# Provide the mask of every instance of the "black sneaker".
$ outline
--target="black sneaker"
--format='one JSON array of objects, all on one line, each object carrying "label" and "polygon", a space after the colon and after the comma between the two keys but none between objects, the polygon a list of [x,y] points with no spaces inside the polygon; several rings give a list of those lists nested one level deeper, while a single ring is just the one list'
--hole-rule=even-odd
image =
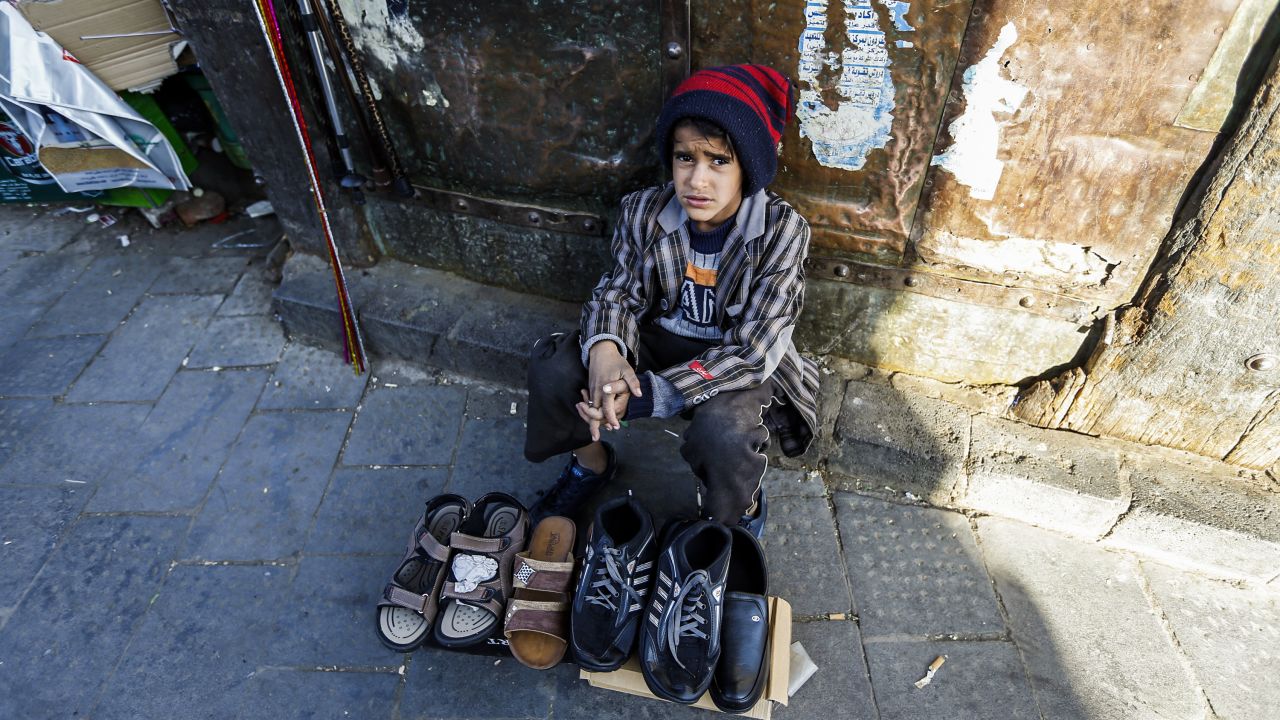
[{"label": "black sneaker", "polygon": [[723,597],[733,542],[728,528],[716,522],[698,521],[683,527],[659,556],[657,580],[644,616],[640,642],[640,664],[647,686],[654,695],[673,702],[692,705],[708,690],[720,652],[720,633]]},{"label": "black sneaker", "polygon": [[614,478],[617,468],[615,452],[610,443],[602,442],[608,458],[606,469],[603,473],[595,473],[578,463],[576,456],[570,453],[570,458],[553,487],[548,490],[530,509],[531,522],[535,525],[545,517],[556,516],[575,517],[583,504],[598,490]]},{"label": "black sneaker", "polygon": [[653,567],[657,552],[651,515],[632,497],[619,497],[600,506],[590,527],[583,565],[571,612],[571,645],[576,664],[590,671],[607,672],[618,669],[630,656],[635,643],[640,617],[652,579]]}]

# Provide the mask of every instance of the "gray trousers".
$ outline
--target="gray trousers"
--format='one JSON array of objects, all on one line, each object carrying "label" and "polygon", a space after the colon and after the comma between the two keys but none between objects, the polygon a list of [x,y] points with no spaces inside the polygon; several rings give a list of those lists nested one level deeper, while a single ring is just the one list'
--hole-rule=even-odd
[{"label": "gray trousers", "polygon": [[[721,393],[681,413],[692,420],[682,436],[681,455],[704,485],[702,514],[726,524],[734,524],[752,506],[767,466],[767,450],[776,409],[782,405],[784,396],[771,379],[756,388]],[[589,379],[582,364],[578,331],[541,338],[533,346],[528,375],[529,396],[525,456],[533,463],[591,444],[589,429],[574,407]],[[694,359],[708,345],[670,333],[655,325],[646,325],[641,333],[637,372],[659,370]]]}]

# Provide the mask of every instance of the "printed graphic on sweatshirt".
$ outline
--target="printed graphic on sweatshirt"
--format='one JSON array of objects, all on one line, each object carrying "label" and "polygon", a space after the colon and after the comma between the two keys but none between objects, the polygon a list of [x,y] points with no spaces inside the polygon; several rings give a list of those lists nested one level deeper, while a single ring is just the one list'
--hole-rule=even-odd
[{"label": "printed graphic on sweatshirt", "polygon": [[717,324],[717,281],[719,254],[708,254],[691,251],[691,258],[687,263],[680,291],[678,307],[669,315],[658,320],[659,324],[669,331],[681,335],[706,340],[719,340],[723,336]]}]

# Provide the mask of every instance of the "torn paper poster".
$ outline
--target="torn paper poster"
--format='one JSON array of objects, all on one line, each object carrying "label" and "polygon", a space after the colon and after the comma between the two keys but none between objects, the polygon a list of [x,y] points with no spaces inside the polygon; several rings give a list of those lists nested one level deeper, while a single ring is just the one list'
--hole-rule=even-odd
[{"label": "torn paper poster", "polygon": [[184,190],[191,187],[173,148],[160,132],[47,35],[36,31],[12,5],[0,2],[0,106],[35,149],[40,163],[65,192],[80,192],[130,186],[135,187]]},{"label": "torn paper poster", "polygon": [[[887,12],[897,33],[915,31],[906,18],[910,3],[895,0],[843,0],[837,5],[843,10],[844,41],[839,53],[827,50],[825,36],[829,21],[830,0],[810,0],[804,7],[806,26],[800,37],[798,75],[801,86],[797,115],[801,136],[811,140],[815,157],[824,166],[849,170],[861,170],[871,149],[884,148],[890,138],[895,104],[895,89],[890,69],[891,62],[885,34],[880,28],[881,13]],[[840,100],[834,109],[823,100],[820,76],[826,72],[840,73],[835,89]],[[911,43],[898,40],[897,47],[912,47]]]},{"label": "torn paper poster", "polygon": [[1018,110],[1028,92],[1027,88],[1001,76],[1003,54],[1017,41],[1018,33],[1013,23],[1009,22],[1002,29],[995,44],[980,61],[967,69],[963,75],[964,113],[953,121],[948,128],[953,142],[946,151],[933,157],[931,163],[951,172],[959,183],[969,186],[971,198],[993,200],[1005,163],[998,159],[998,148],[1003,121],[996,118],[996,114],[1011,115]]}]

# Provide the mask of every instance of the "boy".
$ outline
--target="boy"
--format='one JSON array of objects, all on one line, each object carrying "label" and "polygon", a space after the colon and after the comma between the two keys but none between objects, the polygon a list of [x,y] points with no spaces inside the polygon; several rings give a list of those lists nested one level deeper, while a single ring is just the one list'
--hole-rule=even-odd
[{"label": "boy", "polygon": [[541,339],[534,345],[529,377],[530,396],[525,455],[532,462],[573,451],[557,483],[532,509],[533,516],[569,515],[617,472],[613,448],[600,439],[600,430],[618,430],[622,419],[692,415],[680,452],[705,487],[703,516],[728,524],[741,523],[759,537],[765,520],[762,480],[768,462],[764,452],[773,433],[788,457],[805,452],[816,430],[817,368],[799,355],[791,339],[804,296],[803,264],[810,236],[806,221],[782,199],[765,189],[776,173],[779,140],[791,112],[790,83],[773,69],[753,64],[699,70],[681,84],[663,106],[654,136],[673,181],[625,196],[612,244],[614,267],[601,278],[583,309],[579,332]]}]

